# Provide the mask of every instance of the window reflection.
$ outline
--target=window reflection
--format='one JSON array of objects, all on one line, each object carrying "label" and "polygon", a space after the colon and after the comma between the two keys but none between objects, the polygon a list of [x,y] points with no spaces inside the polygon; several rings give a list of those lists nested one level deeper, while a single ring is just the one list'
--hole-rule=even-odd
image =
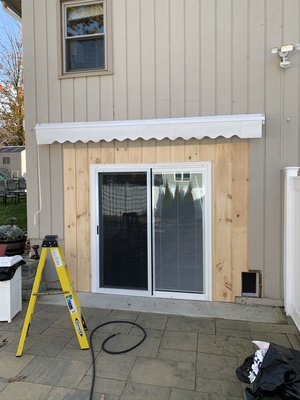
[{"label": "window reflection", "polygon": [[173,174],[155,174],[153,180],[154,184],[153,191],[154,213],[154,240],[155,262],[155,284],[156,290],[203,293],[203,212],[204,190],[201,173],[181,173],[177,172]]}]

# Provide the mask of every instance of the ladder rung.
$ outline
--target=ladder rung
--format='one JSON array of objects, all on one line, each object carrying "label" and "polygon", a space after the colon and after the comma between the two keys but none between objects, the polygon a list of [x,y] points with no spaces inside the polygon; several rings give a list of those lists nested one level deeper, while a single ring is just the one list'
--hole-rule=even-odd
[{"label": "ladder rung", "polygon": [[63,294],[67,294],[70,292],[66,291],[45,291],[47,292],[42,292],[32,293],[32,296],[41,296],[45,295],[47,296],[52,295]]}]

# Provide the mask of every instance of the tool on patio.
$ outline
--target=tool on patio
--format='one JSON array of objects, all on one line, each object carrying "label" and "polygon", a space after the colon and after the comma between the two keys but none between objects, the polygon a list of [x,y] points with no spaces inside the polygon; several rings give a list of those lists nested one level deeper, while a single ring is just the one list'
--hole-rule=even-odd
[{"label": "tool on patio", "polygon": [[[62,289],[60,293],[64,294],[70,315],[81,350],[82,349],[89,349],[89,345],[85,331],[87,328],[83,317],[81,313],[80,304],[76,293],[72,285],[72,280],[68,269],[65,263],[63,251],[57,241],[58,237],[55,235],[46,235],[42,244],[42,249],[34,283],[22,330],[16,355],[18,357],[22,355],[25,342],[29,329],[35,306],[37,298],[37,296],[47,294],[45,293],[39,293],[39,289],[44,268],[48,252],[50,251]],[[56,294],[59,292],[54,292],[51,294]]]}]

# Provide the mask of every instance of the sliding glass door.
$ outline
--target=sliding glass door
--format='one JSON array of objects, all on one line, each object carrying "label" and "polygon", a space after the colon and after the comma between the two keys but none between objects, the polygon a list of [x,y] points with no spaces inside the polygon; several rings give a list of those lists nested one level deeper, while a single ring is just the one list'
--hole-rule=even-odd
[{"label": "sliding glass door", "polygon": [[154,287],[156,292],[176,292],[200,294],[204,294],[204,256],[203,241],[205,192],[204,187],[204,177],[203,173],[184,168],[184,169],[153,170],[152,180],[153,218]]},{"label": "sliding glass door", "polygon": [[198,166],[174,165],[162,165],[158,169],[157,165],[117,167],[109,166],[97,171],[97,231],[98,264],[96,292],[142,294],[166,297],[210,299],[210,194],[209,190],[210,180],[210,171],[209,162]]}]

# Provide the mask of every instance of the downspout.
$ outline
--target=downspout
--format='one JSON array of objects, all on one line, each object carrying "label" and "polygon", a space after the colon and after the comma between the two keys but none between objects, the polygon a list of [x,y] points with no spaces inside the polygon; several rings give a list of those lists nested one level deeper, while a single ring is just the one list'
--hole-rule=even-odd
[{"label": "downspout", "polygon": [[15,19],[19,22],[21,23],[22,21],[21,17],[10,8],[9,7],[7,3],[3,1],[2,3],[2,7],[4,11],[5,12],[9,15]]}]

